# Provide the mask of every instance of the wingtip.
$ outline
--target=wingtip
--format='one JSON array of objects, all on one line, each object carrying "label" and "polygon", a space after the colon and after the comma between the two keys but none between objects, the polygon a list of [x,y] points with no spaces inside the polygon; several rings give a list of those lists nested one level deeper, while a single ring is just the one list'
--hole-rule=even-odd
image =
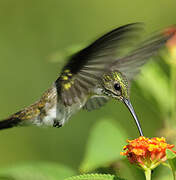
[{"label": "wingtip", "polygon": [[142,29],[143,31],[145,23],[141,22],[131,22],[133,23],[129,23],[123,26],[130,27],[141,30]]}]

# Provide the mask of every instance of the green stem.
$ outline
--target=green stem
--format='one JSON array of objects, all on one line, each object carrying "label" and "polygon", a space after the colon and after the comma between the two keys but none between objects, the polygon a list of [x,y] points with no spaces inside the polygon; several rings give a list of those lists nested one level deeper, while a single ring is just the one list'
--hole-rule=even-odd
[{"label": "green stem", "polygon": [[151,169],[147,169],[146,168],[145,173],[146,180],[151,180]]},{"label": "green stem", "polygon": [[[171,91],[173,98],[172,96],[172,100],[171,115],[171,122],[172,124],[170,125],[174,127],[175,126],[176,114],[176,64],[172,63],[171,65],[170,63],[171,75]],[[173,61],[174,63],[174,58]]]},{"label": "green stem", "polygon": [[169,159],[168,161],[171,168],[172,169],[173,179],[176,180],[175,168],[174,165],[173,160]]}]

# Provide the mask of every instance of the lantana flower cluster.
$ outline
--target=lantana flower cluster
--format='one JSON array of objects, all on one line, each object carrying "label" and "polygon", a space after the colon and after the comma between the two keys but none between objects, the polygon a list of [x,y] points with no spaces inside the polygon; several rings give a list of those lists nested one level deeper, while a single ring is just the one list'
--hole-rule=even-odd
[{"label": "lantana flower cluster", "polygon": [[161,138],[156,137],[150,139],[142,136],[138,138],[133,140],[128,140],[127,139],[128,145],[124,146],[124,148],[125,152],[121,152],[121,155],[127,156],[128,160],[132,163],[134,163],[145,170],[148,169],[153,169],[161,163],[167,160],[166,155],[166,149],[168,149],[175,153],[176,153],[172,148],[174,147],[174,145],[168,144],[166,142],[165,138],[161,137]]},{"label": "lantana flower cluster", "polygon": [[166,35],[172,35],[172,37],[167,41],[166,46],[167,47],[169,51],[170,57],[168,58],[172,64],[176,64],[176,26],[172,26],[174,27],[171,27],[165,30],[164,33]]}]

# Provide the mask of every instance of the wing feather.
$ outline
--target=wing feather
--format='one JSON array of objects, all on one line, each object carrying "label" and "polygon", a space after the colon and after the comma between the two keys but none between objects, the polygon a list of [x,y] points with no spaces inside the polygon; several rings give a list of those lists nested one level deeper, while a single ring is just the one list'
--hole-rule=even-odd
[{"label": "wing feather", "polygon": [[117,70],[121,72],[126,76],[128,80],[132,80],[135,76],[135,75],[139,73],[141,66],[142,66],[152,57],[157,55],[159,51],[160,50],[162,49],[170,37],[172,37],[172,34],[168,34],[168,35],[161,33],[160,33],[145,41],[140,44],[136,49],[131,52],[126,56],[119,59],[116,59],[111,65],[110,69],[113,70]]},{"label": "wing feather", "polygon": [[90,98],[89,99],[84,106],[83,109],[90,111],[101,108],[103,106],[108,102],[109,98],[104,96],[93,96]]},{"label": "wing feather", "polygon": [[[137,37],[137,33],[140,28],[141,24],[137,23],[128,24],[115,29],[96,40],[96,41],[84,49],[77,53],[71,57],[66,65],[63,69],[60,77],[55,82],[57,89],[58,94],[61,98],[65,106],[70,106],[76,101],[81,100],[89,95],[89,94],[97,84],[99,79],[102,75],[107,69],[106,68],[112,63],[117,53],[119,57],[126,46],[129,46],[131,41]],[[79,94],[74,91],[78,91],[84,92]]]}]

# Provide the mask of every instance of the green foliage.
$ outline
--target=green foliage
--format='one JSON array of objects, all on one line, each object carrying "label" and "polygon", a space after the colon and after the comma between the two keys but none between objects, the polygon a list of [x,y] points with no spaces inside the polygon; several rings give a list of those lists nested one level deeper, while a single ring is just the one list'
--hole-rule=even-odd
[{"label": "green foliage", "polygon": [[167,159],[171,160],[172,159],[176,158],[176,154],[172,151],[168,149],[166,151],[166,155]]},{"label": "green foliage", "polygon": [[137,81],[137,83],[141,89],[143,94],[144,95],[146,99],[150,99],[152,97],[157,103],[158,109],[159,107],[161,114],[162,112],[162,116],[165,116],[171,111],[172,101],[173,96],[171,90],[170,80],[163,69],[157,64],[153,62],[148,64],[143,68],[142,73],[139,77]]},{"label": "green foliage", "polygon": [[[144,22],[146,31],[154,31],[175,23],[176,16],[175,9],[175,1],[171,0],[150,1],[143,1],[139,0],[133,1],[108,1],[94,0],[90,1],[74,0],[67,1],[57,0],[30,0],[26,1],[22,0],[1,0],[0,3],[0,60],[1,81],[0,98],[1,118],[5,118],[12,113],[29,104],[33,103],[50,85],[59,75],[59,71],[65,63],[67,57],[79,49],[75,44],[81,44],[81,48],[88,44],[87,40],[93,40],[102,33],[123,24],[131,22]],[[126,135],[122,127],[117,124],[112,122],[113,119],[121,121],[129,135],[135,136],[136,128],[131,128],[131,121],[126,122],[130,116],[128,111],[123,107],[118,109],[117,103],[111,106],[106,106],[106,111],[102,110],[89,113],[87,112],[81,112],[72,118],[72,120],[64,127],[60,129],[24,128],[13,128],[15,129],[0,132],[0,139],[1,145],[0,152],[1,156],[0,161],[0,167],[5,167],[5,165],[15,164],[17,165],[7,168],[0,168],[0,180],[62,180],[77,173],[59,164],[66,164],[76,170],[85,155],[80,169],[86,171],[104,166],[108,167],[111,162],[120,159],[119,153],[125,143]],[[151,64],[143,69],[143,77],[139,75],[138,86],[135,91],[139,98],[142,94],[143,103],[139,102],[136,97],[134,105],[136,111],[142,122],[142,126],[148,130],[148,135],[152,134],[159,131],[158,125],[153,127],[153,124],[163,125],[170,111],[171,101],[173,97],[170,88],[170,78],[164,71],[170,71],[168,67],[163,67]],[[142,172],[126,161],[124,162],[119,162],[116,168],[125,177],[130,180],[144,180]],[[171,176],[167,176],[168,172],[159,169],[157,175],[152,180],[171,180]],[[104,116],[108,113],[110,118],[98,123],[92,128],[92,124],[99,120],[99,115]],[[150,108],[155,110],[163,119],[155,118],[150,109],[146,113],[147,105],[148,102]],[[40,161],[40,163],[28,163],[32,161]],[[150,104],[156,101],[156,107]],[[88,133],[90,133],[90,137],[87,144]],[[43,163],[47,161],[58,163]],[[18,165],[20,162],[25,162],[25,164]],[[140,112],[137,107],[141,105]],[[146,35],[142,34],[142,38]],[[84,148],[86,152],[84,155]]]},{"label": "green foliage", "polygon": [[1,168],[0,171],[0,179],[3,180],[9,179],[10,180],[59,180],[57,179],[63,180],[63,179],[76,174],[74,171],[67,167],[54,163],[46,163],[42,162],[38,163],[34,162],[36,163],[21,164],[21,165],[12,166],[7,168]]},{"label": "green foliage", "polygon": [[94,127],[92,128],[90,136],[88,140],[86,152],[82,163],[80,167],[81,171],[86,172],[99,167],[103,165],[107,165],[121,158],[120,152],[122,147],[123,147],[124,143],[127,138],[127,136],[123,130],[123,128],[118,124],[113,123],[112,119],[105,119],[96,123]]},{"label": "green foliage", "polygon": [[171,167],[174,179],[175,180],[176,180],[176,154],[170,150],[167,149],[166,154],[170,167]]},{"label": "green foliage", "polygon": [[114,175],[102,174],[87,174],[83,175],[72,177],[65,179],[66,180],[125,180],[120,178],[119,178]]}]

